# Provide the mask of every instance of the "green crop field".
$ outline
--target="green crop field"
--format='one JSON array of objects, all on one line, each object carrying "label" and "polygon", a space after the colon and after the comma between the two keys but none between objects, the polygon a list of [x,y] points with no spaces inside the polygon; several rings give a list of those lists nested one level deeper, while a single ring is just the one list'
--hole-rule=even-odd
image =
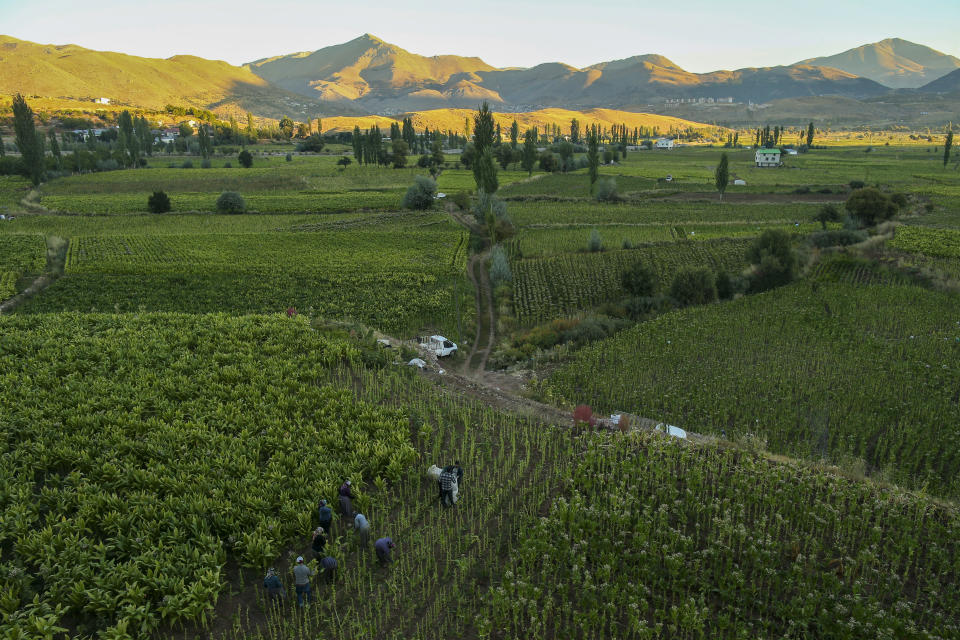
[{"label": "green crop field", "polygon": [[0,302],[16,294],[15,285],[18,279],[25,274],[39,274],[44,268],[46,264],[46,245],[41,235],[0,235]]},{"label": "green crop field", "polygon": [[524,324],[548,320],[597,305],[623,295],[622,274],[637,261],[650,265],[656,272],[661,282],[668,283],[680,268],[704,266],[733,273],[739,272],[746,264],[745,256],[749,241],[723,239],[700,242],[684,241],[664,243],[635,249],[593,253],[568,254],[538,259],[527,259],[514,262],[514,302],[519,320]]},{"label": "green crop field", "polygon": [[959,523],[955,512],[923,499],[906,501],[900,492],[877,489],[724,449],[688,446],[657,436],[591,440],[579,464],[564,477],[565,492],[555,500],[548,516],[531,522],[529,532],[505,565],[503,585],[490,592],[482,628],[485,637],[618,638],[949,638],[960,634],[960,592],[954,578],[960,570]]},{"label": "green crop field", "polygon": [[956,294],[925,290],[916,286],[856,285],[809,281],[721,305],[692,308],[664,316],[581,351],[572,362],[546,380],[545,394],[571,402],[593,403],[602,410],[625,410],[660,419],[697,432],[738,436],[751,433],[766,439],[772,450],[800,457],[856,457],[907,486],[926,486],[942,495],[960,495],[960,419],[956,398],[960,383],[960,322]]},{"label": "green crop field", "polygon": [[[466,234],[448,226],[443,230],[420,232],[280,232],[259,234],[135,235],[74,236],[70,240],[65,273],[52,287],[20,308],[23,314],[58,310],[226,312],[237,313],[275,313],[290,307],[335,319],[354,319],[402,336],[430,326],[452,331],[458,324],[455,299],[469,294],[465,278]],[[469,309],[469,298],[461,306]]]}]

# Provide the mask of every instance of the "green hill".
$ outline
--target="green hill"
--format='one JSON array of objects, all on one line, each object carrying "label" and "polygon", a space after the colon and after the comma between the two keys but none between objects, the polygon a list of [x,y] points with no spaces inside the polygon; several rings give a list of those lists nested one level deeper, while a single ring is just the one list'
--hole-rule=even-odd
[{"label": "green hill", "polygon": [[0,35],[0,93],[81,99],[109,98],[111,102],[157,110],[169,103],[225,111],[250,111],[260,116],[273,117],[303,113],[315,115],[319,107],[307,98],[284,91],[245,69],[224,62],[183,55],[162,59],[143,58],[120,53],[96,51],[73,45],[45,45]]}]

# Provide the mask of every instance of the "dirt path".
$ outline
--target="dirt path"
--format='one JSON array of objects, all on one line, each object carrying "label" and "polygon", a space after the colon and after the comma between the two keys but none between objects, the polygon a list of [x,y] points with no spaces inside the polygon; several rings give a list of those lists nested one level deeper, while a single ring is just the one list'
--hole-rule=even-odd
[{"label": "dirt path", "polygon": [[46,240],[47,248],[47,262],[44,272],[37,277],[25,290],[0,304],[0,315],[11,312],[26,300],[37,294],[48,286],[63,274],[69,241],[57,236],[47,236]]}]

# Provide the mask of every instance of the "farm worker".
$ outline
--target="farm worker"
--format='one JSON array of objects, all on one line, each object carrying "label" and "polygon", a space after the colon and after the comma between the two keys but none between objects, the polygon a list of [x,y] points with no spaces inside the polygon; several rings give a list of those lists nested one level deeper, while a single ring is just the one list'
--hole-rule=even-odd
[{"label": "farm worker", "polygon": [[440,474],[439,480],[441,493],[440,497],[442,506],[450,506],[454,503],[453,494],[453,489],[456,482],[456,475],[454,465],[447,465]]},{"label": "farm worker", "polygon": [[374,545],[377,557],[381,565],[387,565],[391,563],[391,552],[395,545],[390,537],[384,537],[377,540]]},{"label": "farm worker", "polygon": [[328,506],[326,501],[321,499],[319,503],[318,509],[320,524],[326,531],[330,531],[332,520],[332,509]]},{"label": "farm worker", "polygon": [[279,602],[284,598],[283,588],[282,583],[276,573],[275,568],[271,567],[267,572],[263,584],[265,589],[267,590],[268,600]]},{"label": "farm worker", "polygon": [[310,577],[315,573],[305,564],[302,556],[298,556],[296,560],[296,564],[293,571],[295,578],[295,588],[299,607],[304,607],[304,598],[308,604],[311,599]]},{"label": "farm worker", "polygon": [[354,527],[359,536],[360,545],[365,548],[368,544],[370,529],[370,525],[366,517],[361,513],[357,513],[354,520]]},{"label": "farm worker", "polygon": [[327,540],[323,527],[317,527],[313,534],[311,547],[315,557],[320,557],[324,550]]},{"label": "farm worker", "polygon": [[354,497],[352,493],[352,484],[350,480],[346,480],[339,490],[339,498],[341,513],[348,520],[353,518],[352,500]]},{"label": "farm worker", "polygon": [[319,580],[322,582],[332,582],[334,578],[335,572],[338,564],[336,559],[330,556],[325,556],[320,562],[320,575]]},{"label": "farm worker", "polygon": [[458,488],[462,485],[463,469],[459,461],[455,461],[454,470],[456,474]]}]

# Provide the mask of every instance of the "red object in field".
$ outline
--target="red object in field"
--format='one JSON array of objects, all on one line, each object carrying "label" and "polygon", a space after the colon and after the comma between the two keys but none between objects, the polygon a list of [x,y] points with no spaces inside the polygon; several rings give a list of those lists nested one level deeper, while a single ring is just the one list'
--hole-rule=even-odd
[{"label": "red object in field", "polygon": [[587,405],[579,405],[574,409],[573,418],[575,424],[585,423],[591,426],[595,426],[596,420],[593,415],[591,407]]},{"label": "red object in field", "polygon": [[293,317],[297,315],[297,311],[294,307],[290,306],[286,311],[288,317]]}]

